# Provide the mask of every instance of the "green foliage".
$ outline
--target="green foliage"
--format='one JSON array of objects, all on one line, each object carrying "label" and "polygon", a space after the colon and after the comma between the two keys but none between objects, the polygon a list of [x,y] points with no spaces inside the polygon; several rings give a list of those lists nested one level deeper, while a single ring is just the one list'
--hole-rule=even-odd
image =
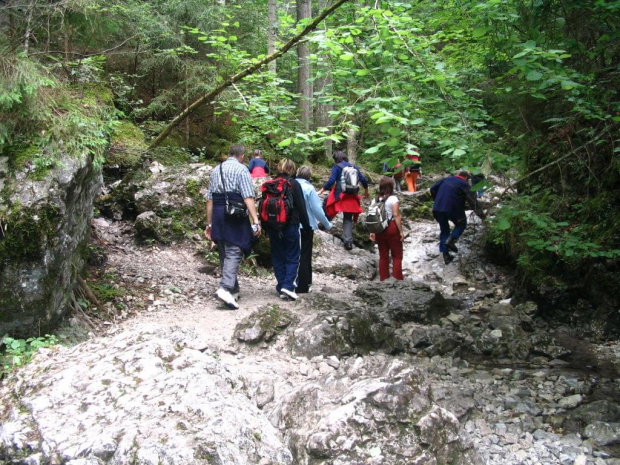
[{"label": "green foliage", "polygon": [[[535,281],[543,282],[563,271],[580,268],[584,263],[590,263],[595,260],[620,257],[620,248],[617,248],[617,217],[608,218],[600,222],[592,223],[596,216],[592,210],[586,215],[581,208],[573,208],[563,203],[556,204],[558,198],[549,191],[538,190],[536,196],[521,195],[502,207],[490,221],[489,239],[496,244],[504,247],[508,255],[512,257],[525,276]],[[601,205],[599,214],[610,207]]]},{"label": "green foliage", "polygon": [[27,363],[38,350],[38,349],[50,347],[56,344],[59,340],[53,335],[46,335],[42,337],[33,337],[26,339],[16,339],[9,337],[5,337],[1,340],[4,345],[4,350],[0,355],[0,366],[3,372],[7,372]]}]

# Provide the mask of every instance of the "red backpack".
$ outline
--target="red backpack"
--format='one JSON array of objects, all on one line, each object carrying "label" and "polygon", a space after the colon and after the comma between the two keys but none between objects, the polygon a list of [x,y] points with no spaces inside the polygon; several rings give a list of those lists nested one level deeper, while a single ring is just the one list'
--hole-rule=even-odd
[{"label": "red backpack", "polygon": [[290,180],[281,177],[277,177],[273,179],[265,182],[261,186],[262,195],[259,207],[261,221],[264,229],[275,230],[280,230],[287,225],[291,216],[293,205],[292,191],[293,187]]}]

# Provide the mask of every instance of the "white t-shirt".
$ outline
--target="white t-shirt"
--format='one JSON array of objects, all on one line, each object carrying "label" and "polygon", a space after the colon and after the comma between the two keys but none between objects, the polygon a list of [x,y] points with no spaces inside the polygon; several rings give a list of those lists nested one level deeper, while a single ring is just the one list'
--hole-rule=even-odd
[{"label": "white t-shirt", "polygon": [[399,199],[394,195],[391,195],[386,199],[384,204],[386,212],[387,218],[390,222],[393,218],[393,205],[399,203]]}]

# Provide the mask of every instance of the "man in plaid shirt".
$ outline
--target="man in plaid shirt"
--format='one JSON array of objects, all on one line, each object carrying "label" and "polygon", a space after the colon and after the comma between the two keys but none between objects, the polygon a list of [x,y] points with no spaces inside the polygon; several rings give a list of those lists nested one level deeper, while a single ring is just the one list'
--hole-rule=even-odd
[{"label": "man in plaid shirt", "polygon": [[[207,223],[205,231],[205,236],[216,243],[220,259],[222,276],[215,296],[227,306],[232,309],[238,309],[239,284],[237,278],[238,270],[243,256],[250,254],[253,240],[262,234],[254,199],[255,193],[249,172],[243,164],[246,149],[241,145],[231,145],[229,152],[229,156],[227,160],[213,170],[207,195],[207,205],[206,209]],[[243,202],[248,210],[252,225],[247,218],[237,218],[226,215],[226,197],[230,201]]]}]

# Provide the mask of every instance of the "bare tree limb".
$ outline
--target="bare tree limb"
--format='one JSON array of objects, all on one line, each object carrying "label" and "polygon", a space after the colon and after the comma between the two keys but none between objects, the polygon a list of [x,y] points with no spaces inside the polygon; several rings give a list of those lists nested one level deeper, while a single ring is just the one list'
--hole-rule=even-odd
[{"label": "bare tree limb", "polygon": [[195,101],[173,119],[155,139],[149,145],[148,149],[152,149],[159,146],[167,137],[174,128],[195,110],[201,106],[210,102],[225,89],[283,55],[294,46],[306,35],[314,29],[328,16],[334,11],[349,0],[339,0],[327,8],[318,16],[313,20],[298,34],[292,38],[279,50],[227,79],[217,87]]}]

